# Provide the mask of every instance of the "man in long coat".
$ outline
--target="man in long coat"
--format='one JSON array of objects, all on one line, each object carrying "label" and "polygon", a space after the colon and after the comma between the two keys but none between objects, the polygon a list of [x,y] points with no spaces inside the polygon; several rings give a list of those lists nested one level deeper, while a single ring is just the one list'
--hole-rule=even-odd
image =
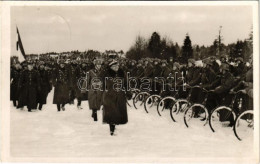
[{"label": "man in long coat", "polygon": [[17,105],[17,102],[19,97],[18,84],[20,76],[21,69],[19,68],[21,67],[20,64],[15,64],[15,66],[11,68],[11,74],[10,79],[11,77],[11,83],[10,98],[13,102],[13,104],[16,108]]},{"label": "man in long coat", "polygon": [[[118,62],[114,60],[109,63],[108,68],[103,70],[100,75],[103,79],[106,77],[112,77],[105,80],[105,90],[103,94],[103,100],[102,98],[104,108],[103,109],[103,123],[105,123],[109,124],[110,130],[110,135],[114,135],[115,126],[121,124],[125,124],[128,122],[127,109],[126,101],[132,97],[130,93],[130,92],[125,91],[126,87],[126,78],[125,74],[122,69],[119,69],[119,64]],[[115,84],[115,79],[121,79],[123,83],[124,84],[120,85]]]},{"label": "man in long coat", "polygon": [[53,80],[52,80],[54,87],[55,87],[54,92],[53,104],[57,104],[57,108],[58,112],[62,109],[64,112],[65,110],[65,104],[69,102],[69,73],[63,61],[62,60],[59,64],[59,65],[54,72],[53,76]]},{"label": "man in long coat", "polygon": [[28,110],[28,112],[31,112],[32,109],[36,109],[37,107],[37,93],[40,89],[40,80],[38,70],[37,72],[34,68],[33,70],[33,64],[30,62],[28,62],[28,69],[23,71],[21,74],[18,85],[20,92],[18,103],[18,108],[23,108],[21,107],[27,106]]},{"label": "man in long coat", "polygon": [[40,83],[41,89],[39,93],[38,91],[38,95],[37,97],[39,105],[38,108],[40,111],[42,108],[43,104],[46,104],[46,100],[49,92],[50,92],[52,88],[51,83],[51,77],[48,71],[48,69],[45,65],[45,63],[41,63],[39,67]]},{"label": "man in long coat", "polygon": [[84,60],[78,67],[77,66],[76,73],[77,85],[75,91],[76,89],[76,97],[78,101],[77,106],[78,109],[82,109],[81,104],[82,101],[87,100],[88,100],[88,93],[86,92],[82,92],[81,88],[82,84],[83,86],[84,80],[80,80],[86,77],[87,73],[90,69],[89,68],[85,62]]},{"label": "man in long coat", "polygon": [[97,115],[97,111],[101,109],[100,108],[102,104],[102,83],[101,78],[100,80],[99,75],[101,70],[102,60],[100,59],[94,59],[93,64],[94,62],[95,68],[90,70],[89,73],[88,80],[87,78],[88,84],[88,97],[89,109],[92,110],[92,116],[95,122],[96,121],[98,120]]}]

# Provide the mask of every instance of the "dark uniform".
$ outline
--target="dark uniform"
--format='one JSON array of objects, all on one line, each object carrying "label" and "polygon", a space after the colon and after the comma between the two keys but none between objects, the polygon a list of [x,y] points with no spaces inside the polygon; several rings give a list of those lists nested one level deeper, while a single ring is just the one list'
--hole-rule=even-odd
[{"label": "dark uniform", "polygon": [[11,77],[10,75],[11,81],[11,87],[10,94],[10,98],[13,102],[13,105],[16,106],[17,106],[17,102],[19,97],[18,84],[20,76],[20,70],[14,67],[15,68],[11,68]]},{"label": "dark uniform", "polygon": [[[122,90],[116,90],[116,88],[114,88],[114,81],[112,81],[116,78],[120,78],[126,81],[126,78],[124,72],[120,69],[116,72],[110,68],[107,69],[101,73],[101,77],[112,77],[112,79],[110,79],[106,80],[106,89],[103,94],[103,98],[102,99],[104,108],[103,109],[103,123],[106,123],[110,125],[110,131],[112,136],[115,128],[115,125],[124,124],[128,123],[127,107],[126,102],[127,104],[127,98],[131,98],[131,95],[128,91],[127,94]],[[110,66],[117,63],[116,62],[116,61],[110,63]],[[126,88],[126,83],[124,83],[124,88]]]},{"label": "dark uniform", "polygon": [[52,88],[51,83],[51,77],[49,71],[43,68],[41,68],[39,69],[40,81],[40,88],[41,88],[40,92],[38,92],[37,100],[39,101],[37,101],[39,104],[38,109],[41,110],[44,103],[45,104],[46,104],[46,100],[48,95]]},{"label": "dark uniform", "polygon": [[78,100],[78,105],[77,103],[78,108],[82,108],[80,107],[81,105],[81,101],[88,100],[88,93],[86,92],[82,92],[81,88],[79,87],[82,86],[83,86],[83,82],[85,81],[81,80],[79,80],[85,78],[88,71],[89,71],[89,67],[87,67],[85,63],[80,65],[79,65],[76,70],[76,79],[78,80],[77,82],[76,93],[76,97]]},{"label": "dark uniform", "polygon": [[70,98],[70,103],[73,104],[74,104],[74,99],[76,98],[77,86],[77,82],[78,80],[76,76],[76,70],[78,66],[73,60],[73,63],[69,64],[68,68],[69,70],[69,86],[70,94],[69,92]]},{"label": "dark uniform", "polygon": [[41,89],[40,86],[40,80],[39,73],[35,70],[25,70],[21,72],[21,74],[18,85],[20,92],[18,103],[18,108],[20,108],[26,106],[27,106],[29,113],[32,109],[36,109],[37,107],[37,92]]},{"label": "dark uniform", "polygon": [[[100,73],[101,69],[98,69],[94,68],[96,69],[92,69],[89,71],[89,75],[87,80],[88,82],[88,97],[89,109],[92,110],[92,116],[95,122],[96,120],[97,122],[97,110],[100,110],[100,108],[102,104],[102,86],[101,82],[102,83],[101,79],[99,79],[96,81],[95,82],[95,78],[100,78]],[[101,65],[101,61],[99,60],[94,60],[95,64]]]},{"label": "dark uniform", "polygon": [[63,67],[59,67],[54,71],[53,78],[53,82],[54,88],[55,86],[54,93],[53,104],[57,104],[57,108],[59,112],[62,107],[62,110],[65,110],[65,104],[69,102],[69,74],[67,68]]}]

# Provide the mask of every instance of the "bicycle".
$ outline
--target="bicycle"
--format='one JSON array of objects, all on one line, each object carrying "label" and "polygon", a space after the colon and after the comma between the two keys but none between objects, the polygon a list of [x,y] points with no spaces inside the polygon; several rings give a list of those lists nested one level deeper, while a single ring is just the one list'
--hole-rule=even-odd
[{"label": "bicycle", "polygon": [[[254,127],[254,114],[253,110],[247,110],[243,112],[236,118],[234,127],[233,129],[234,133],[238,140],[242,141],[244,139],[248,138],[248,137],[253,137]],[[250,138],[251,139],[253,138]]]},{"label": "bicycle", "polygon": [[[196,124],[193,122],[196,122],[197,124],[201,124],[204,126],[207,124],[208,120],[209,114],[208,110],[205,105],[206,105],[207,99],[210,92],[211,94],[212,90],[208,90],[199,86],[195,86],[190,88],[192,88],[190,95],[191,96],[193,96],[192,93],[195,88],[202,90],[201,94],[204,94],[201,96],[204,96],[204,100],[200,103],[201,102],[195,102],[193,103],[191,102],[189,107],[188,107],[184,113],[184,122],[187,128],[191,126],[192,124]],[[191,123],[192,122],[194,123]]]},{"label": "bicycle", "polygon": [[[213,132],[216,132],[216,130],[225,126],[227,127],[227,123],[231,122],[230,121],[230,119],[232,116],[235,120],[239,113],[237,110],[233,110],[236,108],[241,109],[242,104],[241,99],[241,89],[240,91],[236,91],[238,92],[231,93],[224,98],[223,101],[224,101],[227,99],[228,102],[229,96],[233,96],[231,98],[231,103],[227,102],[225,103],[230,105],[223,105],[216,108],[211,112],[209,119],[209,123],[210,127]],[[232,124],[229,125],[232,126]]]}]

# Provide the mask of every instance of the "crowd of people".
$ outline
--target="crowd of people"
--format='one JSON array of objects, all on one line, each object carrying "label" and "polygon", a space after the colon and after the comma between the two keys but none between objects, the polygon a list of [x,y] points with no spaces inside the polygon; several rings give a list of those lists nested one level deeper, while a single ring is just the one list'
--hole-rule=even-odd
[{"label": "crowd of people", "polygon": [[[240,90],[249,98],[253,99],[253,71],[252,60],[248,66],[240,56],[231,64],[226,56],[221,56],[217,58],[213,56],[202,60],[203,65],[198,65],[196,60],[189,58],[186,64],[180,64],[172,58],[165,60],[153,58],[144,58],[138,61],[125,58],[119,58],[113,55],[111,55],[105,58],[97,57],[92,60],[88,59],[74,59],[70,60],[64,59],[49,60],[45,58],[44,60],[26,60],[23,62],[13,62],[11,66],[11,100],[17,109],[22,109],[26,106],[29,112],[35,109],[43,110],[48,95],[54,87],[53,104],[56,104],[58,112],[65,111],[66,104],[74,104],[74,100],[77,99],[77,108],[82,110],[81,101],[88,101],[89,109],[92,110],[92,116],[94,121],[98,121],[97,114],[97,110],[103,109],[103,122],[109,124],[110,130],[110,134],[114,135],[115,125],[128,123],[127,112],[127,100],[131,99],[132,95],[131,91],[125,90],[115,90],[113,78],[106,80],[106,84],[104,87],[104,81],[91,81],[97,77],[103,79],[106,77],[119,77],[125,79],[128,72],[133,77],[140,79],[147,77],[156,82],[152,85],[158,85],[157,90],[150,90],[151,93],[155,93],[164,96],[170,95],[185,98],[193,86],[200,86],[208,90],[213,90],[214,94],[209,102],[210,109],[222,103],[224,98],[228,93]],[[162,77],[166,79],[170,76],[175,76],[174,84],[170,84],[182,88],[185,83],[187,91],[179,89],[174,91],[168,90],[162,90],[162,84],[154,77]],[[195,92],[190,101],[198,101],[200,92]],[[103,86],[106,90],[97,90],[93,85]],[[82,86],[88,87],[88,90],[82,90]],[[87,80],[82,81],[78,80],[87,77]],[[166,87],[173,81],[167,81]]]}]

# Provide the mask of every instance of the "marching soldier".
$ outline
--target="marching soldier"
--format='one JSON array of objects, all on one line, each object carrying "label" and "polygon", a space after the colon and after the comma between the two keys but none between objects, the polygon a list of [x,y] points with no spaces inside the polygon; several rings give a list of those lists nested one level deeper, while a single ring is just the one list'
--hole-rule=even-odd
[{"label": "marching soldier", "polygon": [[77,66],[78,68],[77,62],[76,60],[72,60],[72,62],[68,65],[69,71],[69,82],[70,98],[70,104],[74,104],[74,100],[76,95],[77,85],[77,81],[76,72]]},{"label": "marching soldier", "polygon": [[124,82],[124,88],[115,88],[113,79],[118,78],[124,79],[123,82],[126,79],[125,74],[122,69],[119,68],[119,63],[115,60],[114,60],[108,64],[108,68],[102,71],[100,76],[104,79],[104,77],[111,77],[106,82],[106,89],[103,95],[103,100],[102,98],[104,108],[103,109],[103,123],[105,123],[109,124],[110,130],[110,135],[114,135],[115,127],[117,125],[122,124],[126,124],[128,121],[127,108],[126,103],[128,98],[129,100],[132,96],[129,92],[125,92],[124,89],[126,84]]},{"label": "marching soldier", "polygon": [[48,71],[48,69],[44,62],[41,62],[39,66],[40,85],[41,90],[38,93],[37,100],[38,98],[38,109],[41,110],[44,103],[45,104],[46,104],[46,100],[49,92],[50,92],[52,88],[51,83],[51,77]]},{"label": "marching soldier", "polygon": [[100,108],[102,104],[101,99],[102,101],[102,93],[101,89],[102,84],[100,79],[98,79],[101,71],[102,61],[101,59],[94,59],[93,64],[94,62],[95,68],[90,70],[89,73],[88,85],[89,90],[88,91],[88,95],[89,109],[92,110],[92,116],[95,122],[96,121],[98,120],[97,116],[97,112]]},{"label": "marching soldier", "polygon": [[54,72],[53,77],[53,82],[54,88],[55,86],[54,93],[53,104],[57,104],[57,111],[60,112],[61,108],[64,112],[65,110],[65,104],[69,102],[70,98],[69,100],[69,73],[65,65],[64,61],[60,61],[59,66]]},{"label": "marching soldier", "polygon": [[21,72],[21,74],[18,85],[20,92],[18,103],[18,108],[23,108],[21,107],[27,106],[28,110],[28,112],[31,112],[32,109],[36,109],[37,107],[37,92],[41,91],[40,90],[40,80],[39,75],[37,71],[33,69],[33,64],[30,60],[28,63],[28,69]]},{"label": "marching soldier", "polygon": [[90,70],[86,63],[86,62],[83,61],[81,64],[81,65],[78,66],[76,70],[76,77],[78,81],[77,82],[76,93],[76,97],[78,101],[77,106],[78,109],[82,109],[81,104],[82,101],[87,100],[88,100],[88,93],[86,92],[82,92],[80,88],[80,86],[84,85],[83,84],[83,81],[80,81],[80,79],[85,78],[88,71]]}]

